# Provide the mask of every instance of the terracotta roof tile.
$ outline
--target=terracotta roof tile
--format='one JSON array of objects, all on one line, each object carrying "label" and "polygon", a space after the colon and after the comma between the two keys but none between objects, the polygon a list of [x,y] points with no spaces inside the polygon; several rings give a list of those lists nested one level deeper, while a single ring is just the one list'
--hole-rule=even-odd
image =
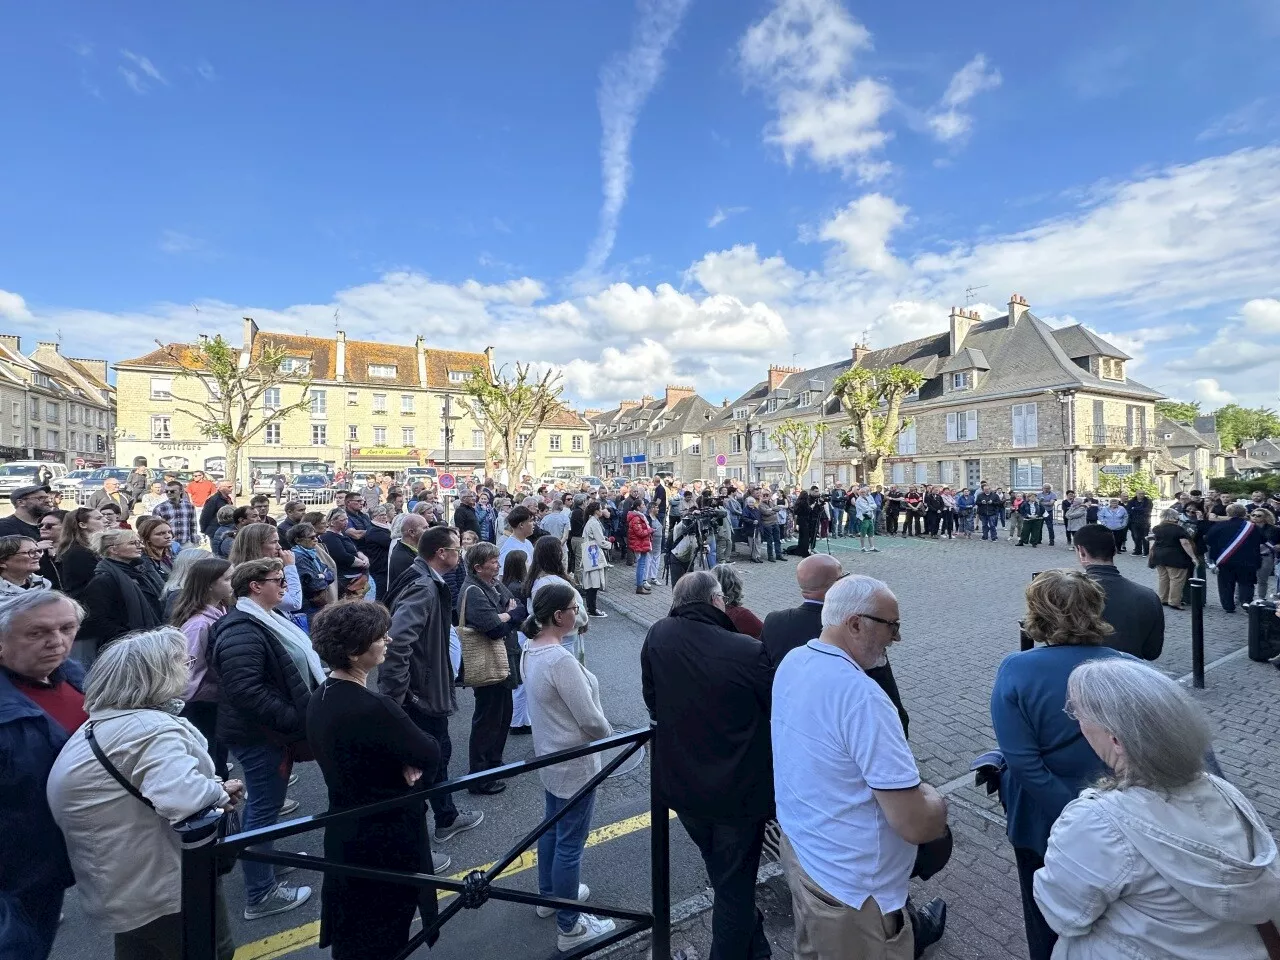
[{"label": "terracotta roof tile", "polygon": [[477,367],[483,370],[488,368],[488,360],[485,354],[481,353],[427,349],[426,354],[427,386],[434,389],[446,388],[450,385],[449,375],[451,371],[467,373]]}]

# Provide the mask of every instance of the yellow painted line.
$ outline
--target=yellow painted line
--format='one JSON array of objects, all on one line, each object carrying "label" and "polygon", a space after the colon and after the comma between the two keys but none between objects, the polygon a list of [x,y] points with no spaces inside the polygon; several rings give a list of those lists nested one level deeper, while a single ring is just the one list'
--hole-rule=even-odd
[{"label": "yellow painted line", "polygon": [[[236,951],[234,960],[274,960],[318,943],[320,923],[316,920],[241,946]],[[646,812],[636,816],[599,827],[589,834],[585,845],[589,848],[650,828],[650,814]],[[533,869],[537,864],[536,846],[525,852],[498,876],[504,878]],[[473,869],[486,871],[493,866],[493,862],[450,875],[451,880],[462,881]],[[452,891],[438,891],[438,900],[444,900],[455,895]],[[320,896],[317,882],[315,896]],[[676,818],[673,810],[669,818]]]}]

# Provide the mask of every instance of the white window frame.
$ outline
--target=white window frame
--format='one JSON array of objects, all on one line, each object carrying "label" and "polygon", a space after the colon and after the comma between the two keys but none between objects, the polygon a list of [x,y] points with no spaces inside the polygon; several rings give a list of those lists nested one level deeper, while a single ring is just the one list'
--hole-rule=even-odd
[{"label": "white window frame", "polygon": [[387,414],[387,394],[373,393],[373,414]]},{"label": "white window frame", "polygon": [[413,414],[415,411],[415,397],[411,394],[400,394],[400,410],[401,414]]},{"label": "white window frame", "polygon": [[949,443],[974,441],[978,439],[978,413],[977,409],[948,412],[946,416],[946,436]]},{"label": "white window frame", "polygon": [[282,430],[281,425],[278,421],[266,425],[263,433],[264,441],[264,445],[274,446],[278,446],[282,445]]},{"label": "white window frame", "polygon": [[375,426],[373,429],[373,444],[377,447],[386,447],[386,436],[387,428],[383,426]]},{"label": "white window frame", "polygon": [[701,442],[695,440],[689,447],[686,452],[692,455],[701,455]]},{"label": "white window frame", "polygon": [[904,463],[895,463],[891,465],[891,482],[896,485],[905,485],[909,482],[907,478],[907,469],[910,464]]},{"label": "white window frame", "polygon": [[484,448],[484,431],[477,429],[473,429],[471,432],[472,448],[479,450]]},{"label": "white window frame", "polygon": [[22,405],[21,401],[11,401],[11,422],[12,426],[21,426],[22,418]]},{"label": "white window frame", "polygon": [[172,389],[173,377],[153,377],[150,378],[150,396],[152,400],[168,400],[172,399]]},{"label": "white window frame", "polygon": [[969,371],[951,373],[951,389],[954,391],[959,391],[971,389],[973,385],[973,374]]},{"label": "white window frame", "polygon": [[1011,446],[1016,449],[1031,449],[1039,446],[1038,437],[1038,403],[1024,403],[1011,405]]},{"label": "white window frame", "polygon": [[264,390],[262,397],[263,407],[264,411],[272,411],[280,409],[281,403],[281,389],[278,387],[269,387]]},{"label": "white window frame", "polygon": [[448,373],[448,378],[451,383],[464,383],[468,381],[472,375],[470,371],[464,371],[450,370]]},{"label": "white window frame", "polygon": [[914,474],[915,478],[913,482],[918,485],[929,483],[927,462],[920,461],[914,463]]},{"label": "white window frame", "polygon": [[562,448],[562,434],[550,434],[548,450],[551,452],[561,452]]},{"label": "white window frame", "polygon": [[358,424],[349,424],[347,432],[347,441],[354,441],[358,442],[359,437]]},{"label": "white window frame", "polygon": [[151,437],[153,441],[167,441],[172,439],[171,422],[171,417],[167,415],[154,415],[150,417],[151,427]]},{"label": "white window frame", "polygon": [[1014,458],[1011,472],[1012,488],[1026,491],[1037,490],[1043,485],[1043,458],[1035,457],[1033,458]]},{"label": "white window frame", "polygon": [[60,432],[52,429],[46,429],[46,445],[48,449],[60,449]]},{"label": "white window frame", "polygon": [[571,452],[583,452],[584,448],[584,437],[580,434],[575,434],[571,436]]},{"label": "white window frame", "polygon": [[402,441],[402,446],[407,447],[414,447],[416,444],[414,427],[401,427]]},{"label": "white window frame", "polygon": [[346,402],[348,406],[357,406],[359,402],[359,395],[358,391],[347,391]]},{"label": "white window frame", "polygon": [[370,379],[395,379],[398,373],[398,366],[394,364],[370,364],[368,367],[368,375]]},{"label": "white window frame", "polygon": [[917,448],[917,442],[916,425],[913,421],[901,429],[897,436],[897,453],[900,455],[915,455]]},{"label": "white window frame", "polygon": [[750,412],[749,408],[745,407],[739,407],[734,409],[732,419],[737,420],[744,420],[748,419]]},{"label": "white window frame", "polygon": [[736,454],[742,452],[743,443],[742,440],[742,435],[738,433],[731,434],[730,452]]},{"label": "white window frame", "polygon": [[322,417],[327,416],[327,391],[323,389],[317,389],[313,388],[309,390],[310,406],[310,412],[312,417]]},{"label": "white window frame", "polygon": [[311,444],[314,446],[327,446],[327,424],[311,424]]}]

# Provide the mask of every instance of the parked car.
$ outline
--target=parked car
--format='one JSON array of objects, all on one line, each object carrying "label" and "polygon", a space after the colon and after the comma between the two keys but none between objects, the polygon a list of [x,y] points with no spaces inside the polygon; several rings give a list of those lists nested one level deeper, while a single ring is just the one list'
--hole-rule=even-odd
[{"label": "parked car", "polygon": [[63,477],[67,473],[65,464],[47,461],[25,460],[16,460],[0,465],[0,497],[7,500],[10,493],[24,486],[28,486],[36,482],[42,468],[47,468],[53,475],[52,479]]},{"label": "parked car", "polygon": [[604,480],[596,476],[586,475],[578,478],[577,483],[579,484],[585,482],[593,488],[604,486],[606,485]]},{"label": "parked car", "polygon": [[133,468],[126,466],[113,466],[95,469],[86,477],[81,482],[73,491],[78,504],[86,505],[91,497],[102,488],[104,480],[111,476],[119,481],[123,488]]},{"label": "parked car", "polygon": [[324,474],[316,473],[301,473],[294,478],[287,489],[288,499],[300,501],[305,504],[331,504],[334,500],[336,490]]},{"label": "parked car", "polygon": [[87,477],[94,473],[93,469],[78,469],[71,471],[64,476],[54,479],[50,484],[52,490],[65,496],[74,496],[75,491]]}]

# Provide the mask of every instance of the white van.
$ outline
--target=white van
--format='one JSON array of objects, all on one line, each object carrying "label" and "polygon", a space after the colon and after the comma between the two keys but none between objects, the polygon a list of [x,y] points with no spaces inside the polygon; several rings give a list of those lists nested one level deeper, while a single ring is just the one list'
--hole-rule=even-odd
[{"label": "white van", "polygon": [[46,468],[50,474],[50,481],[60,479],[68,473],[65,464],[56,462],[29,460],[15,460],[0,465],[0,498],[6,499],[17,489],[38,483],[42,468]]}]

